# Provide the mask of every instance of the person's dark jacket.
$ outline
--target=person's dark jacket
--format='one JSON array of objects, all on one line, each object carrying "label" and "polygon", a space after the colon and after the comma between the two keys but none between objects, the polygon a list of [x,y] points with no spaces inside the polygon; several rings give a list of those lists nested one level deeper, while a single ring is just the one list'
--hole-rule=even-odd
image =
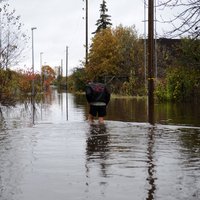
[{"label": "person's dark jacket", "polygon": [[90,103],[103,102],[107,105],[109,103],[110,99],[110,93],[106,85],[101,83],[94,83],[92,82],[86,85],[86,91],[85,89],[86,94],[86,98],[89,104]]}]

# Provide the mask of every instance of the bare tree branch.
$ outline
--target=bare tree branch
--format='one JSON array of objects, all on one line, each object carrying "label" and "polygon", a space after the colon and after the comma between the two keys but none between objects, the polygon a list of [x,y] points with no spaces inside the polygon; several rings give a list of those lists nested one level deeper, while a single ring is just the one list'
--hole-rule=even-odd
[{"label": "bare tree branch", "polygon": [[20,20],[20,16],[16,14],[16,13],[15,9],[10,9],[9,4],[0,2],[0,10],[1,8],[0,15],[0,32],[1,30],[0,39],[1,43],[0,56],[1,60],[0,61],[0,68],[4,68],[6,69],[15,65],[19,63],[22,57],[23,57],[22,52],[26,49],[28,40],[29,39],[23,30],[23,25]]},{"label": "bare tree branch", "polygon": [[191,36],[195,38],[199,37],[200,33],[200,1],[198,0],[169,0],[167,1],[163,0],[159,0],[158,3],[158,8],[161,10],[165,10],[169,9],[170,11],[174,13],[171,19],[165,19],[163,15],[160,16],[161,20],[160,22],[164,23],[168,23],[172,25],[172,30],[167,32],[167,35],[174,36],[174,37],[187,35]]}]

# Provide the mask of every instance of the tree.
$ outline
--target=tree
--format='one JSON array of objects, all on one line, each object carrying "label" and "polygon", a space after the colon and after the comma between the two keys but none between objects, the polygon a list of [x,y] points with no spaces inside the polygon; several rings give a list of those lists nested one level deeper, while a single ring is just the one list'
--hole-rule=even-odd
[{"label": "tree", "polygon": [[11,106],[15,105],[16,99],[15,99],[17,91],[18,84],[18,80],[16,74],[16,72],[9,70],[10,69],[6,70],[0,69],[0,112],[1,110],[1,105],[6,106]]},{"label": "tree", "polygon": [[120,58],[118,64],[120,68],[120,74],[124,76],[129,76],[130,74],[131,69],[133,69],[134,55],[134,50],[135,52],[134,45],[135,41],[137,36],[136,35],[133,29],[129,27],[124,27],[121,25],[117,27],[113,31],[114,35],[118,41]]},{"label": "tree", "polygon": [[157,64],[157,78],[163,78],[166,76],[166,72],[167,68],[174,66],[175,67],[177,66],[177,62],[180,58],[180,49],[181,39],[172,39],[164,38],[160,38],[156,40],[156,52],[157,60],[156,58]]},{"label": "tree", "polygon": [[112,80],[113,91],[119,92],[119,87],[125,82],[129,82],[125,84],[126,90],[132,91],[128,94],[136,94],[144,85],[143,45],[138,37],[136,32],[135,27],[124,27],[121,25],[114,29],[108,28],[96,33],[92,39],[92,43],[90,49],[88,63],[86,66],[86,73],[89,79],[97,79],[106,80],[110,82],[110,84]]},{"label": "tree", "polygon": [[105,29],[109,27],[111,27],[112,23],[109,21],[111,21],[110,17],[112,16],[106,14],[108,10],[106,5],[106,1],[104,0],[103,0],[102,4],[100,6],[100,19],[98,19],[96,24],[97,28],[95,32],[93,33],[96,33],[103,29]]},{"label": "tree", "polygon": [[35,95],[39,90],[40,89],[37,78],[38,76],[38,74],[37,73],[33,74],[33,72],[31,68],[29,68],[24,70],[22,69],[21,69],[17,71],[18,77],[18,81],[17,85],[20,93],[24,95],[25,95],[32,92],[32,81],[34,80],[35,91]]},{"label": "tree", "polygon": [[92,37],[92,42],[88,58],[88,63],[86,66],[86,72],[88,76],[89,79],[104,78],[102,77],[108,76],[112,76],[118,74],[119,70],[118,66],[119,60],[118,62],[119,56],[120,58],[118,48],[119,48],[117,39],[114,36],[111,29],[109,28],[102,30],[101,32],[97,32],[93,38]]},{"label": "tree", "polygon": [[118,67],[119,65],[121,71],[120,74],[126,76],[130,76],[131,72],[132,73],[138,76],[139,71],[143,70],[141,68],[143,65],[143,59],[141,59],[143,56],[143,44],[141,44],[140,40],[139,40],[137,32],[135,28],[135,26],[129,27],[123,27],[122,25],[118,25],[113,31],[113,33],[117,40],[119,45],[120,62],[118,63]]},{"label": "tree", "polygon": [[24,55],[22,55],[27,46],[28,38],[26,34],[22,31],[23,24],[20,21],[20,16],[16,15],[16,11],[9,8],[9,4],[3,4],[0,2],[1,3],[0,14],[0,68],[3,69],[7,69],[10,65],[15,65],[20,62]]},{"label": "tree", "polygon": [[86,79],[85,69],[82,67],[77,67],[73,70],[73,74],[69,77],[68,85],[69,83],[69,89],[77,91],[84,91],[85,89],[85,85],[87,80]]},{"label": "tree", "polygon": [[167,71],[166,80],[162,82],[159,83],[157,88],[155,92],[159,100],[169,100],[177,102],[182,102],[193,101],[199,99],[199,92],[200,86],[199,82],[200,78],[200,72],[194,69],[185,68],[181,66],[182,67],[176,67],[168,68]]},{"label": "tree", "polygon": [[169,100],[178,102],[193,101],[199,99],[200,95],[199,90],[200,92],[200,70],[199,66],[200,58],[200,43],[199,39],[183,38],[185,39],[181,39],[176,47],[176,51],[170,51],[173,55],[169,56],[172,60],[170,58],[170,63],[166,69],[166,73],[164,77],[158,81],[155,93],[158,99],[162,101]]},{"label": "tree", "polygon": [[[119,72],[118,76],[121,78],[125,78],[128,79],[128,83],[125,84],[126,88],[127,91],[127,88],[130,92],[127,93],[132,94],[138,93],[137,89],[141,88],[142,84],[144,87],[144,82],[145,78],[144,73],[143,50],[143,44],[141,40],[138,37],[137,30],[136,32],[135,26],[129,27],[124,27],[120,25],[113,30],[114,34],[114,35],[117,39],[119,47],[119,62],[118,64],[119,68]],[[135,87],[134,89],[133,91],[133,87]]]},{"label": "tree", "polygon": [[179,14],[174,15],[170,20],[167,20],[163,19],[163,22],[172,24],[173,25],[173,29],[167,34],[171,35],[178,36],[187,34],[197,39],[200,35],[200,19],[199,15],[200,9],[200,1],[198,0],[159,0],[158,6],[162,9],[166,9],[168,8],[178,13]]},{"label": "tree", "polygon": [[55,79],[56,72],[55,74],[55,72],[50,66],[46,65],[44,66],[42,66],[42,78],[44,85],[45,90],[48,90],[50,86],[50,84],[52,84]]},{"label": "tree", "polygon": [[179,49],[180,53],[180,57],[179,62],[181,65],[181,66],[186,67],[190,69],[199,69],[200,71],[200,65],[199,67],[200,59],[200,40],[198,39],[185,38],[181,40],[181,44]]}]

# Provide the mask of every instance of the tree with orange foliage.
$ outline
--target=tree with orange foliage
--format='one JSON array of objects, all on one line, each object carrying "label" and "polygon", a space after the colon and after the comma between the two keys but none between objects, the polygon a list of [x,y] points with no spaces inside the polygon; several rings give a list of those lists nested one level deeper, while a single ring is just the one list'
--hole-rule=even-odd
[{"label": "tree with orange foliage", "polygon": [[44,65],[46,66],[42,66],[42,78],[43,86],[46,91],[49,90],[50,86],[55,79],[56,75],[55,71],[48,65]]},{"label": "tree with orange foliage", "polygon": [[31,93],[32,89],[32,81],[34,80],[35,89],[35,93],[38,93],[41,89],[41,77],[39,73],[37,73],[33,74],[32,69],[28,69],[26,70],[19,70],[18,73],[19,79],[18,84],[20,92],[22,92],[24,94]]}]

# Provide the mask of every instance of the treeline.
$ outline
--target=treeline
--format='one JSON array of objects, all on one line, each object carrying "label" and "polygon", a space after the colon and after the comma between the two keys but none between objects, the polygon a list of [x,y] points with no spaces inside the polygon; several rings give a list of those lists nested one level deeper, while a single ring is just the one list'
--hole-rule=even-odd
[{"label": "treeline", "polygon": [[[15,104],[21,97],[29,95],[30,96],[40,94],[44,92],[49,90],[50,86],[55,79],[55,73],[53,69],[49,66],[43,66],[42,69],[42,74],[38,73],[39,72],[33,73],[31,69],[13,71],[9,69],[4,69],[0,68],[0,105],[7,106],[14,106]],[[34,94],[32,92],[33,82],[34,80]]]},{"label": "treeline", "polygon": [[[147,47],[147,41],[140,37],[134,27],[124,27],[121,25],[113,29],[109,28],[100,31],[94,35],[90,46],[87,64],[83,62],[80,67],[75,68],[72,74],[68,78],[58,76],[56,80],[54,70],[49,66],[43,66],[42,70],[42,74],[38,73],[33,74],[31,69],[14,71],[9,70],[9,68],[0,68],[0,105],[13,105],[18,97],[24,95],[31,94],[32,90],[32,84],[34,79],[35,91],[35,95],[47,90],[52,83],[66,87],[66,80],[68,83],[68,90],[74,92],[83,92],[85,89],[85,85],[88,80],[103,80],[110,88],[112,92],[118,95],[139,96],[147,96],[147,55],[145,55]],[[200,96],[200,41],[197,39],[186,38],[180,39],[171,39],[161,38],[156,40],[155,69],[155,96],[158,101],[168,101],[181,102],[198,100]]]},{"label": "treeline", "polygon": [[[147,41],[139,37],[135,27],[124,27],[121,25],[113,29],[110,28],[104,29],[94,35],[89,51],[88,60],[87,64],[83,63],[81,67],[77,67],[69,78],[68,84],[70,89],[76,91],[84,91],[86,80],[102,80],[109,85],[113,93],[120,95],[141,96],[145,96],[147,93],[146,85],[147,81],[147,57],[145,54],[147,46]],[[197,39],[183,38],[185,39],[168,39],[162,38],[155,41],[156,42],[155,67],[155,97],[160,101],[191,101],[200,97],[199,93],[200,89],[200,41]]]}]

